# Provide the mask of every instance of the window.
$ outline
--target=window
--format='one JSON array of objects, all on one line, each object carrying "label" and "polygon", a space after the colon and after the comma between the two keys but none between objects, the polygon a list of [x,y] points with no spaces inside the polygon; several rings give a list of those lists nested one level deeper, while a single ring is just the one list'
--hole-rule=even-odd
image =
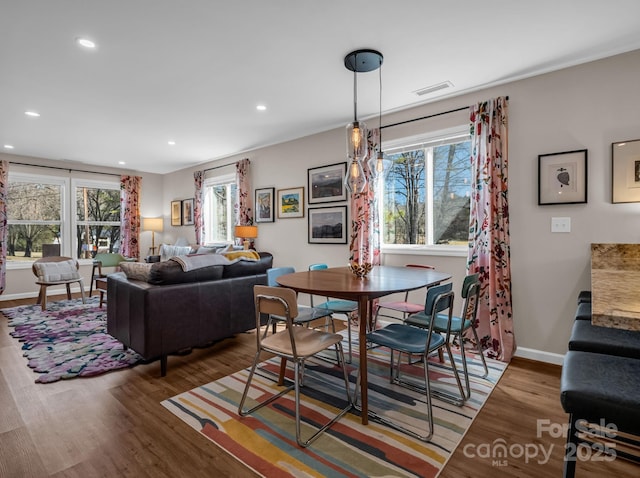
[{"label": "window", "polygon": [[380,201],[382,229],[381,245],[464,246],[468,241],[471,184],[470,141],[467,127],[420,137],[408,138],[384,145],[386,156],[390,163],[385,173]]},{"label": "window", "polygon": [[203,214],[204,236],[208,244],[217,243],[232,243],[234,238],[234,207],[236,200],[236,189],[235,174],[228,174],[205,179],[203,186]]},{"label": "window", "polygon": [[79,258],[91,258],[97,253],[108,253],[119,252],[120,240],[120,188],[118,183],[73,180],[75,205],[75,256]]},{"label": "window", "polygon": [[14,264],[36,260],[44,255],[60,255],[80,258],[90,258],[98,252],[117,252],[119,247],[120,229],[120,186],[118,181],[109,182],[82,180],[18,173],[10,173],[7,204],[8,226],[7,261]]},{"label": "window", "polygon": [[43,244],[56,244],[62,247],[63,241],[63,228],[65,189],[65,181],[35,176],[11,174],[9,178],[7,205],[7,220],[8,226],[7,249],[7,261],[31,261],[42,257]]}]

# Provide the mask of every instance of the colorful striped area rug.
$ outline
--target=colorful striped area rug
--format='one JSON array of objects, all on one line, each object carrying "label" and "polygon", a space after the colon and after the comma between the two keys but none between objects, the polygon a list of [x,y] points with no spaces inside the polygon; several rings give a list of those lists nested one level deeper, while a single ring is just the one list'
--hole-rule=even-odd
[{"label": "colorful striped area rug", "polygon": [[[483,380],[481,361],[472,354],[467,354],[471,375],[471,397],[461,408],[433,398],[434,432],[431,442],[426,443],[370,419],[368,426],[363,426],[358,412],[348,413],[306,449],[296,445],[293,391],[247,417],[240,417],[236,411],[248,376],[247,369],[178,395],[162,402],[163,406],[225,451],[262,476],[278,478],[285,477],[436,477],[463,437],[504,371],[506,364],[488,358],[489,376]],[[369,376],[369,407],[381,415],[404,422],[408,427],[417,427],[424,435],[426,403],[424,395],[388,383],[389,349],[378,348],[368,352]],[[324,422],[347,404],[340,368],[325,360],[309,360],[306,365],[301,397],[302,435],[307,436],[314,431],[313,425]],[[272,359],[261,364],[255,376],[246,406],[252,406],[253,399],[277,392],[276,378],[280,359]],[[441,368],[430,367],[432,387],[451,391],[455,385],[453,374]],[[418,377],[423,373],[421,365],[405,365],[403,370]],[[357,355],[349,367],[352,391],[356,380]],[[289,379],[293,372],[291,367],[287,371]]]}]

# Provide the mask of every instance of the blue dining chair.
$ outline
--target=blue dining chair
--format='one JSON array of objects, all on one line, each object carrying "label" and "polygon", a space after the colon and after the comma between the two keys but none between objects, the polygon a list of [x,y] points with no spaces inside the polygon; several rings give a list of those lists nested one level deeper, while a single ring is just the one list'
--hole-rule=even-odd
[{"label": "blue dining chair", "polygon": [[[390,383],[421,392],[425,394],[427,430],[424,435],[408,428],[399,422],[376,412],[369,407],[369,414],[374,419],[423,441],[429,441],[433,434],[433,423],[432,396],[442,399],[460,406],[464,403],[462,386],[461,381],[456,369],[454,374],[460,393],[460,398],[454,396],[443,390],[435,389],[431,387],[429,375],[430,355],[448,346],[446,340],[441,334],[433,332],[433,318],[439,313],[446,311],[451,318],[454,296],[450,283],[430,288],[425,306],[425,317],[430,317],[426,328],[421,328],[401,323],[392,323],[380,329],[372,331],[366,335],[367,342],[379,346],[388,347],[390,351]],[[402,353],[421,356],[424,373],[424,387],[402,378],[400,366]],[[357,385],[354,405],[358,410],[358,392],[360,384],[360,369],[358,369]],[[394,361],[395,351],[398,351],[398,360]]]},{"label": "blue dining chair", "polygon": [[[339,314],[345,316],[347,324],[348,342],[348,363],[352,363],[352,341],[351,322],[354,316],[357,316],[358,307],[358,303],[355,301],[338,299],[326,297],[324,302],[314,305],[314,297],[311,293],[310,300],[311,307],[328,310],[333,314]],[[328,265],[323,263],[309,265],[308,271],[324,270],[328,269]]]}]

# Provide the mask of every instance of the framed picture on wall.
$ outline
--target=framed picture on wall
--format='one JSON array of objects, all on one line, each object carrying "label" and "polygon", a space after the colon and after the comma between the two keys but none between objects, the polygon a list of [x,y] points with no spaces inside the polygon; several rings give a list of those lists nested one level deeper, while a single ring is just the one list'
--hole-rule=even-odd
[{"label": "framed picture on wall", "polygon": [[347,163],[343,162],[320,167],[308,169],[308,203],[312,204],[342,201],[347,200],[347,192],[344,182],[346,174]]},{"label": "framed picture on wall", "polygon": [[640,202],[640,139],[636,140],[626,141],[612,143],[612,202],[617,203]]},{"label": "framed picture on wall", "polygon": [[308,242],[322,244],[347,244],[347,206],[337,206],[333,207],[308,208]]},{"label": "framed picture on wall", "polygon": [[261,188],[255,190],[255,198],[254,202],[255,206],[255,223],[264,222],[274,222],[274,200],[275,188]]},{"label": "framed picture on wall", "polygon": [[538,160],[538,205],[570,204],[587,203],[587,149],[539,155]]},{"label": "framed picture on wall", "polygon": [[297,188],[281,189],[277,190],[277,204],[278,218],[300,218],[304,217],[304,187],[295,187]]},{"label": "framed picture on wall", "polygon": [[178,200],[179,201],[171,201],[171,226],[182,226],[182,202]]},{"label": "framed picture on wall", "polygon": [[194,199],[187,199],[182,201],[182,225],[192,225],[195,223],[194,218]]}]

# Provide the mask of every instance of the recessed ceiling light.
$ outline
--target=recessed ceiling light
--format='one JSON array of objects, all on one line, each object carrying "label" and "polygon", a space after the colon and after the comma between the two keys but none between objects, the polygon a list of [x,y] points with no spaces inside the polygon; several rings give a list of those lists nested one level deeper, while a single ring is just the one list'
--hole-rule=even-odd
[{"label": "recessed ceiling light", "polygon": [[25,111],[25,115],[32,117],[40,117],[40,114],[34,111]]},{"label": "recessed ceiling light", "polygon": [[172,146],[176,145],[176,142],[172,140],[170,140],[169,142],[168,140],[168,145]]},{"label": "recessed ceiling light", "polygon": [[257,105],[256,108],[259,111],[264,111],[268,108],[264,105],[260,104],[261,105]]},{"label": "recessed ceiling light", "polygon": [[96,43],[86,38],[84,38],[78,37],[80,38],[76,38],[76,42],[81,46],[88,49],[92,49],[96,48]]},{"label": "recessed ceiling light", "polygon": [[4,147],[6,149],[14,149],[14,146],[13,145],[5,144]]},{"label": "recessed ceiling light", "polygon": [[124,165],[127,163],[123,161],[118,161],[118,164],[120,165]]}]

